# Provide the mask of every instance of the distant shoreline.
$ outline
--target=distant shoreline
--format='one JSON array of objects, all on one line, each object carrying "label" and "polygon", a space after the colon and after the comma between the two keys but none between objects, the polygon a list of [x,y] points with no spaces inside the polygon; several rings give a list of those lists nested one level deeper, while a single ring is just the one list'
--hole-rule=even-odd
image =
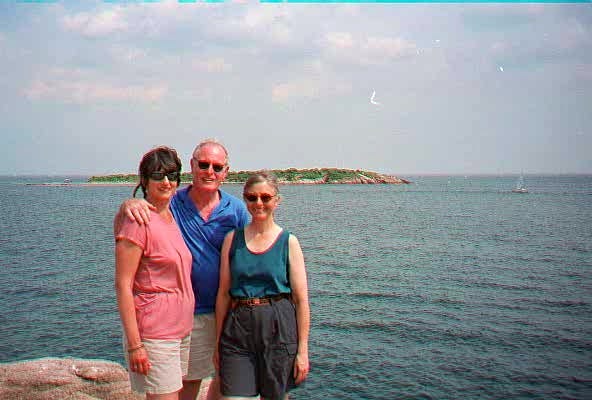
[{"label": "distant shoreline", "polygon": [[[320,168],[302,169],[290,168],[279,170],[264,170],[274,174],[277,178],[279,184],[303,184],[307,185],[324,184],[409,184],[411,181],[391,175],[383,174],[371,171],[361,170],[330,168]],[[112,174],[114,175],[97,176],[93,176],[88,179],[89,184],[135,184],[138,180],[137,174]],[[229,171],[226,177],[225,183],[232,184],[244,184],[251,175],[262,171]],[[192,175],[186,172],[181,174],[181,183],[189,183],[192,181]]]},{"label": "distant shoreline", "polygon": [[111,183],[101,182],[94,183],[86,182],[72,182],[70,183],[25,183],[26,186],[34,186],[57,187],[67,187],[71,186],[82,187],[112,187],[116,186],[129,187],[134,187],[137,183],[123,182],[115,182]]}]

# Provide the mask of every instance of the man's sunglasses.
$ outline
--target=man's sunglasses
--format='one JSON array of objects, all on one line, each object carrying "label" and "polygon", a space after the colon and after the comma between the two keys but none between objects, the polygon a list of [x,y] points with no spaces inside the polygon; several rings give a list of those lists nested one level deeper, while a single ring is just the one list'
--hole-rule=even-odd
[{"label": "man's sunglasses", "polygon": [[216,164],[203,161],[197,161],[198,168],[202,170],[208,170],[210,166],[211,165],[214,171],[214,172],[218,173],[222,171],[225,167],[225,165],[220,164]]},{"label": "man's sunglasses", "polygon": [[260,195],[248,193],[245,193],[244,196],[245,199],[250,202],[255,202],[260,198],[263,203],[267,203],[272,200],[275,196],[276,195],[267,194],[265,193]]},{"label": "man's sunglasses", "polygon": [[150,174],[151,179],[156,181],[160,181],[164,180],[165,176],[167,177],[169,181],[177,181],[179,177],[180,173],[179,171],[175,171],[167,173],[159,171],[155,171]]}]

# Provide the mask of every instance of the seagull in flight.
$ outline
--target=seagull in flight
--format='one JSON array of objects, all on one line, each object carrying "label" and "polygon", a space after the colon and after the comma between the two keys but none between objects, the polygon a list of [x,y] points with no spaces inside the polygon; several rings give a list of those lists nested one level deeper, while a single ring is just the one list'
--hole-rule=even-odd
[{"label": "seagull in flight", "polygon": [[375,96],[375,90],[374,90],[370,99],[370,103],[376,105],[381,105],[381,103],[377,102],[374,100]]}]

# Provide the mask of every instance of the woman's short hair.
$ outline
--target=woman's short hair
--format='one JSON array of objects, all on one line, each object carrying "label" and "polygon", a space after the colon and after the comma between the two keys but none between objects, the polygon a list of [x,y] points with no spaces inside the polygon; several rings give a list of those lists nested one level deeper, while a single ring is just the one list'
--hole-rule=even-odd
[{"label": "woman's short hair", "polygon": [[180,174],[182,166],[179,156],[175,150],[166,146],[159,146],[149,151],[143,155],[140,163],[138,172],[140,180],[133,192],[134,198],[139,188],[141,188],[144,198],[146,198],[146,187],[149,179],[152,172],[161,171],[166,173],[175,172],[179,172],[179,175],[177,179],[177,184],[180,185],[181,179],[181,174]]},{"label": "woman's short hair", "polygon": [[245,184],[243,189],[243,193],[247,192],[249,188],[259,183],[266,183],[271,186],[275,190],[275,194],[279,194],[279,187],[277,177],[273,173],[266,171],[261,171],[254,174],[250,175]]}]

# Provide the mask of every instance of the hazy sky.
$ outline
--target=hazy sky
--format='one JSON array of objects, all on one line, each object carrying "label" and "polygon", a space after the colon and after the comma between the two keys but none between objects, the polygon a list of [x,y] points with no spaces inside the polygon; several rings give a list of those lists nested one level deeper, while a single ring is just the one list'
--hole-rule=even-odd
[{"label": "hazy sky", "polygon": [[39,4],[2,0],[0,4],[0,174],[99,174],[136,171],[141,155],[155,145],[167,144],[179,150],[186,168],[195,143],[212,136],[224,142],[231,152],[231,169],[330,167],[360,168],[402,176],[423,173],[592,173],[592,5],[586,4],[315,4],[206,3],[73,1]]}]

